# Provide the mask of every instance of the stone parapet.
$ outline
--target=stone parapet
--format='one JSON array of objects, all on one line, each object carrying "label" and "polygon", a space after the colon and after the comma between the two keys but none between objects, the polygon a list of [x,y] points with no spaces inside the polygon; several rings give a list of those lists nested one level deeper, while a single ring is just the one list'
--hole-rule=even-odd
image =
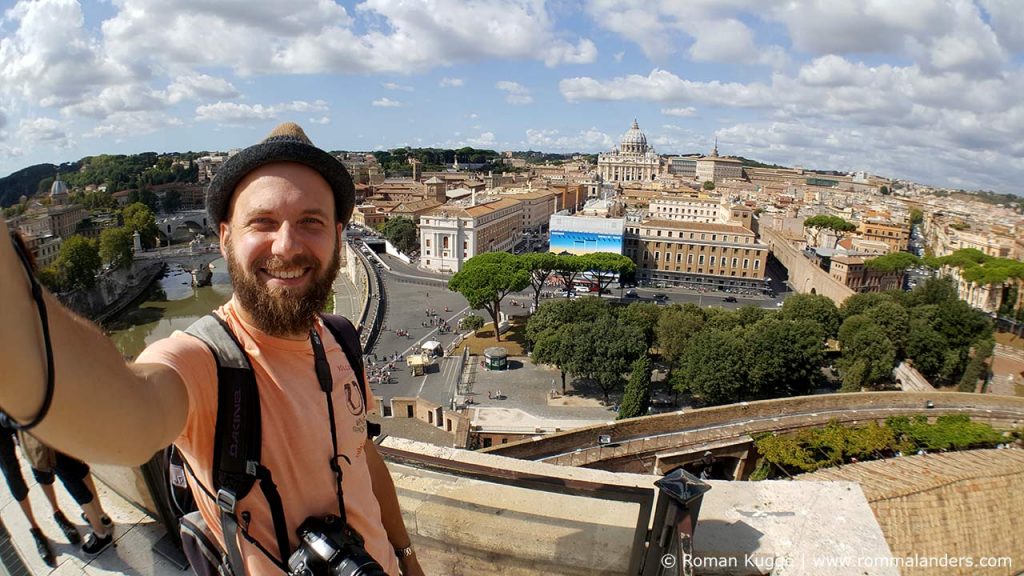
[{"label": "stone parapet", "polygon": [[[734,425],[731,429],[737,437],[756,431],[825,425],[830,420],[853,422],[902,415],[923,414],[934,416],[946,413],[965,414],[1002,428],[1010,428],[1024,421],[1024,398],[965,393],[868,392],[818,395],[750,402],[622,420],[609,424],[593,426],[488,448],[486,452],[524,459],[539,459],[565,455],[573,459],[567,464],[582,465],[600,460],[595,456],[585,456],[584,452],[598,450],[598,436],[607,435],[620,446],[629,442],[636,450],[647,450],[643,444],[659,449],[688,442],[688,435],[701,431],[707,441],[721,441],[727,434],[726,425]],[[677,441],[656,439],[676,436]],[[926,402],[931,402],[934,408],[926,408]]]}]

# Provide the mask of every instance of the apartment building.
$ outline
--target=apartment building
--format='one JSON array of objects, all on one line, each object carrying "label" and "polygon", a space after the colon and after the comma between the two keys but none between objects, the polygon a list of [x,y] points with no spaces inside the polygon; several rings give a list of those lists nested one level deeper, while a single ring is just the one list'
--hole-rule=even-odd
[{"label": "apartment building", "polygon": [[420,266],[429,270],[452,273],[460,271],[466,260],[480,253],[512,250],[520,238],[522,222],[522,203],[511,198],[501,199],[473,206],[442,206],[423,215],[420,220]]},{"label": "apartment building", "polygon": [[910,236],[910,223],[900,223],[887,220],[870,218],[862,221],[858,227],[858,232],[863,239],[885,242],[890,248],[890,252],[898,252],[908,249]]},{"label": "apartment building", "polygon": [[751,230],[736,224],[714,223],[651,219],[638,222],[627,221],[623,252],[637,264],[637,279],[677,286],[684,285],[712,288],[736,288],[765,290],[765,270],[769,249],[767,245],[759,243]]},{"label": "apartment building", "polygon": [[839,282],[857,292],[882,292],[888,290],[898,290],[902,288],[903,282],[903,274],[898,272],[884,272],[871,269],[865,265],[867,258],[861,256],[841,255],[836,255],[831,258],[829,274]]}]

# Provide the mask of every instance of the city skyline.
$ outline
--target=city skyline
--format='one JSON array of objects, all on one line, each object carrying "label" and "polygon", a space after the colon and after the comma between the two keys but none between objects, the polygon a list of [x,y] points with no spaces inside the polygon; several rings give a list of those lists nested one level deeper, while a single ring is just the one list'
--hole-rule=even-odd
[{"label": "city skyline", "polygon": [[327,149],[372,150],[405,146],[597,153],[614,148],[635,117],[659,154],[708,153],[717,137],[721,154],[813,169],[861,171],[938,186],[1020,193],[1015,177],[1024,169],[1024,106],[1016,95],[1023,86],[1024,30],[1010,0],[955,0],[896,5],[855,2],[693,2],[482,0],[470,4],[453,0],[262,3],[197,5],[149,0],[120,0],[110,3],[45,0],[0,4],[0,176],[37,163],[60,163],[99,153],[174,152],[232,149],[254,143],[281,120],[298,120],[317,143]]}]

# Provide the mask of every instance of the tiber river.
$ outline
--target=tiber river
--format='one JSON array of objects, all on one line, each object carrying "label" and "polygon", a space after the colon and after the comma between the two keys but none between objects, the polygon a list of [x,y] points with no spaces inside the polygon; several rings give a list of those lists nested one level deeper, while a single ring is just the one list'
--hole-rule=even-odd
[{"label": "tiber river", "polygon": [[106,323],[106,330],[122,354],[133,359],[148,345],[155,341],[168,336],[176,330],[183,330],[200,317],[220,306],[230,298],[232,290],[226,264],[223,259],[213,261],[214,271],[211,286],[196,288],[192,286],[190,273],[177,264],[170,264],[163,277],[156,281],[143,297],[144,301],[130,307],[113,320]]}]

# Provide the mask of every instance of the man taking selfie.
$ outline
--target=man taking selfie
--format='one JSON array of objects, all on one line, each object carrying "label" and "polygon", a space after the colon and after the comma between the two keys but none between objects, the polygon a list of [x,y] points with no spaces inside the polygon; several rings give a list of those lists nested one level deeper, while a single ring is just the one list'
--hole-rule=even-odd
[{"label": "man taking selfie", "polygon": [[[6,316],[0,327],[0,357],[7,373],[0,391],[0,408],[22,424],[36,424],[33,433],[52,446],[89,462],[139,465],[173,442],[184,456],[199,511],[223,551],[224,563],[247,574],[278,574],[289,571],[290,559],[313,564],[345,561],[343,554],[316,555],[337,548],[330,534],[339,519],[358,535],[356,543],[388,574],[422,574],[404,525],[390,474],[367,433],[366,414],[375,400],[357,376],[344,348],[320,316],[338,270],[341,236],[354,208],[354,187],[341,162],[312,144],[299,126],[286,122],[273,131],[268,138],[225,161],[207,191],[207,209],[213,226],[219,229],[221,251],[228,264],[234,290],[233,299],[215,311],[214,331],[222,329],[243,353],[240,364],[255,381],[258,399],[238,394],[224,399],[225,355],[191,329],[152,344],[128,367],[115,347],[94,326],[64,309],[51,295],[43,293],[44,315],[33,297],[31,284],[10,242],[0,242],[0,296]],[[218,474],[240,440],[255,434],[257,452],[244,466],[255,479],[255,489],[226,490]],[[258,402],[259,422],[255,433],[238,406],[232,412],[231,403]],[[47,370],[47,338],[52,352],[53,372]]]}]

